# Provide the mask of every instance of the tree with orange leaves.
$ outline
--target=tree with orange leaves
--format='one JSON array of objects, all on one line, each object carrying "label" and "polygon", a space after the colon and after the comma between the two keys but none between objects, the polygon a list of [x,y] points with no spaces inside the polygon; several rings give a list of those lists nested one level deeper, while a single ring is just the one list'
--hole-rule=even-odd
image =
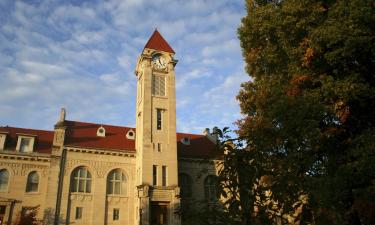
[{"label": "tree with orange leaves", "polygon": [[[243,83],[238,98],[244,118],[238,121],[238,133],[240,141],[245,142],[245,147],[238,151],[242,159],[248,158],[248,167],[252,168],[254,160],[258,160],[255,176],[249,179],[259,181],[264,176],[273,178],[267,187],[271,190],[269,197],[281,213],[272,215],[269,205],[257,205],[257,212],[243,212],[244,207],[237,207],[241,215],[245,214],[252,218],[241,224],[254,224],[254,216],[266,214],[272,223],[281,218],[282,223],[356,225],[375,224],[375,93],[375,3],[370,0],[337,1],[333,0],[246,0],[247,13],[238,31],[247,71],[251,78],[249,82]],[[248,185],[248,193],[254,193],[254,186]],[[282,215],[295,216],[290,220]],[[234,169],[246,168],[246,164]],[[300,214],[294,214],[298,207]],[[233,154],[238,154],[235,148]]]}]

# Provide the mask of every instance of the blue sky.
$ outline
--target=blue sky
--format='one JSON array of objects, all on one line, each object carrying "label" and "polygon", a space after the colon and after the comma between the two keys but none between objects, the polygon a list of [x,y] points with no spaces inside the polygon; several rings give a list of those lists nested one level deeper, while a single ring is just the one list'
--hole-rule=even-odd
[{"label": "blue sky", "polygon": [[67,119],[81,121],[124,126],[135,126],[135,112],[136,80],[134,70],[137,59],[148,39],[156,27],[173,48],[179,61],[176,67],[177,116],[177,130],[183,132],[202,133],[204,128],[231,126],[241,117],[238,103],[235,98],[242,83],[250,78],[245,74],[239,42],[236,31],[245,12],[243,0],[153,0],[61,1],[54,0],[26,1],[1,0],[0,8],[0,125],[52,130],[62,106],[67,109]]}]

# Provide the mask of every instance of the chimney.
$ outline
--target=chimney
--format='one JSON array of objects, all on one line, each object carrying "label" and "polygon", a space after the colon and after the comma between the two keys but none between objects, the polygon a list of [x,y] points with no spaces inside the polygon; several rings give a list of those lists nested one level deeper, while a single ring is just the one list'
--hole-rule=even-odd
[{"label": "chimney", "polygon": [[209,128],[205,128],[205,130],[203,132],[204,135],[207,136],[210,134],[210,129]]},{"label": "chimney", "polygon": [[59,119],[57,123],[55,124],[55,128],[58,127],[62,126],[63,128],[65,125],[66,112],[65,108],[61,108]]},{"label": "chimney", "polygon": [[219,133],[218,129],[219,131],[218,127],[215,126],[213,129],[211,136],[213,136],[213,137],[217,142],[219,134]]},{"label": "chimney", "polygon": [[209,128],[205,128],[205,130],[203,132],[204,135],[211,141],[216,144],[218,140],[218,129],[219,128],[215,127],[214,126],[213,131],[214,132],[210,133],[210,129]]},{"label": "chimney", "polygon": [[54,133],[53,146],[60,147],[64,145],[65,137],[65,132],[67,127],[65,119],[66,117],[66,112],[65,108],[61,108],[59,120],[55,125]]},{"label": "chimney", "polygon": [[65,108],[61,108],[60,117],[59,123],[60,122],[64,122],[65,120],[66,115],[66,111]]}]

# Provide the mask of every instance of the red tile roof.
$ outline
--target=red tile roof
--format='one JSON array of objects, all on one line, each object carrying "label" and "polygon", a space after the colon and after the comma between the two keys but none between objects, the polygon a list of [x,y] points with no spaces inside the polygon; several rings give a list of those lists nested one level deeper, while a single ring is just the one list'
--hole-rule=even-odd
[{"label": "red tile roof", "polygon": [[[204,135],[191,134],[183,133],[177,133],[177,143],[178,155],[179,157],[196,158],[211,158],[215,157],[216,151],[216,145]],[[180,140],[184,138],[189,138],[190,140],[190,144],[188,145],[182,143]]]},{"label": "red tile roof", "polygon": [[[102,125],[98,124],[74,121],[64,121],[67,127],[66,132],[65,145],[67,146],[88,148],[107,149],[121,151],[130,151],[135,152],[135,140],[127,139],[126,135],[129,130],[137,131],[135,128],[115,126],[111,125]],[[204,135],[181,133],[177,133],[177,139],[178,157],[195,158],[210,158],[215,157],[215,144]],[[17,133],[36,135],[35,152],[46,153],[51,153],[51,149],[53,141],[53,131],[36,130],[10,127],[0,127],[0,132],[8,132],[6,147],[6,149],[15,149],[17,142]],[[97,137],[97,131],[100,126],[104,127],[106,133],[105,137]],[[190,145],[185,145],[180,141],[184,138],[190,138]]]},{"label": "red tile roof", "polygon": [[[134,131],[136,130],[133,128],[116,126],[108,125],[104,125],[89,123],[73,121],[65,121],[67,126],[65,144],[67,146],[83,147],[94,148],[109,149],[116,150],[135,151],[135,140],[127,139],[126,136],[127,132],[132,129]],[[105,137],[97,137],[97,131],[100,126],[103,126],[105,130]]]},{"label": "red tile roof", "polygon": [[43,153],[51,153],[54,133],[53,131],[38,130],[21,128],[9,127],[0,127],[0,132],[8,132],[5,145],[5,149],[8,150],[15,150],[17,145],[18,137],[17,133],[33,135],[37,136],[36,137],[34,145],[34,152]]},{"label": "red tile roof", "polygon": [[168,43],[161,35],[156,29],[146,44],[144,48],[148,48],[158,50],[167,52],[171,53],[175,53],[174,51]]}]

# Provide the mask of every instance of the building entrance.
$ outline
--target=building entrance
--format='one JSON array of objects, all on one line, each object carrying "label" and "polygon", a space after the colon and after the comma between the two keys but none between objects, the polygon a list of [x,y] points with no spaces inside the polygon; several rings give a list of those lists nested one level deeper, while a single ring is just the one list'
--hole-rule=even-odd
[{"label": "building entrance", "polygon": [[151,220],[150,224],[153,225],[168,225],[168,205],[170,205],[166,202],[152,202],[151,205]]}]

